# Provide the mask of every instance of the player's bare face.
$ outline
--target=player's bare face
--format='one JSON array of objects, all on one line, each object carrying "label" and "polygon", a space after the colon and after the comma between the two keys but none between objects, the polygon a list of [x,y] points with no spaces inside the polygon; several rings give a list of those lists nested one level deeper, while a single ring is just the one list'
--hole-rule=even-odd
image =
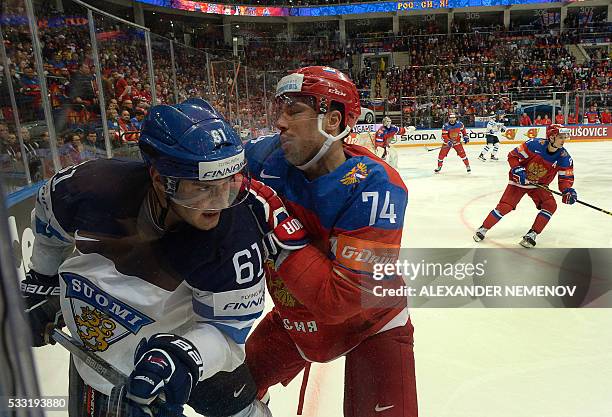
[{"label": "player's bare face", "polygon": [[554,152],[564,146],[565,141],[569,139],[569,135],[564,133],[560,133],[556,135],[555,135],[553,139],[549,142],[548,149],[550,152]]},{"label": "player's bare face", "polygon": [[173,210],[183,221],[200,230],[210,230],[218,225],[221,213],[221,210],[215,211],[207,211],[195,210],[184,207],[174,203],[173,204]]},{"label": "player's bare face", "polygon": [[282,149],[288,162],[294,165],[300,165],[308,161],[314,157],[319,150],[325,139],[318,131],[317,122],[317,114],[309,104],[298,100],[288,100],[277,103],[278,109],[278,116],[276,120],[276,126],[280,131],[280,141]]},{"label": "player's bare face", "polygon": [[221,210],[230,206],[234,200],[240,188],[240,179],[243,175],[237,174],[241,177],[235,176],[214,181],[199,181],[181,180],[176,194],[180,198],[173,198],[173,206],[174,210],[184,221],[201,230],[208,230],[217,226],[221,214]]}]

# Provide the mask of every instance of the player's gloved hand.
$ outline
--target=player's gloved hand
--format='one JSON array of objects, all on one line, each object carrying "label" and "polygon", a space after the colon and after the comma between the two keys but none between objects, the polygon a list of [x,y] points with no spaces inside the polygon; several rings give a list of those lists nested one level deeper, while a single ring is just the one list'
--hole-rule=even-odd
[{"label": "player's gloved hand", "polygon": [[447,147],[452,148],[453,148],[455,144],[454,144],[453,140],[449,139],[445,144]]},{"label": "player's gloved hand", "polygon": [[464,136],[463,137],[463,141],[466,145],[469,141],[469,137],[470,136],[466,135]]},{"label": "player's gloved hand", "polygon": [[[203,374],[203,361],[196,347],[188,340],[172,334],[157,334],[150,337],[148,341],[143,338],[135,350],[135,367],[130,375],[127,398],[136,404],[146,413],[157,408],[174,410],[175,415],[181,415],[184,405],[189,399],[192,390],[196,385]],[[161,400],[163,407],[156,406]]]},{"label": "player's gloved hand", "polygon": [[571,204],[569,205],[576,203],[577,199],[577,192],[572,188],[567,188],[561,193],[563,194],[562,198],[562,202],[566,204]]},{"label": "player's gloved hand", "polygon": [[290,251],[301,249],[309,243],[307,233],[303,226],[297,218],[293,217],[289,214],[282,201],[273,189],[256,180],[251,180],[250,196],[246,199],[265,236],[264,242],[269,253],[267,255],[276,262],[276,269],[280,266],[279,261],[282,262],[281,254],[283,250]]},{"label": "player's gloved hand", "polygon": [[513,181],[521,185],[527,185],[527,173],[524,167],[520,166],[519,166],[512,168],[511,173]]},{"label": "player's gloved hand", "polygon": [[502,133],[506,132],[506,127],[504,126],[503,125],[500,129],[500,130]]},{"label": "player's gloved hand", "polygon": [[59,275],[49,276],[41,274],[31,269],[26,275],[25,279],[20,284],[21,293],[24,298],[25,310],[25,315],[30,327],[32,338],[32,346],[39,347],[48,344],[55,344],[55,341],[49,337],[55,325],[62,327],[64,324],[61,318]]}]

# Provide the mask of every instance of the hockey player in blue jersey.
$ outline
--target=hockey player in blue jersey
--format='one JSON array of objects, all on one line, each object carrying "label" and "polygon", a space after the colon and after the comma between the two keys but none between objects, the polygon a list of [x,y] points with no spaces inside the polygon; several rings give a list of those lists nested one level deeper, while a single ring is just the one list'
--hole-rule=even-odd
[{"label": "hockey player in blue jersey", "polygon": [[499,149],[499,145],[500,141],[497,135],[506,131],[503,121],[504,112],[500,110],[497,113],[491,112],[489,120],[486,126],[486,144],[479,156],[478,159],[482,161],[486,161],[486,156],[492,148],[490,160],[495,161],[499,160],[497,157],[497,153]]},{"label": "hockey player in blue jersey", "polygon": [[[32,226],[35,236],[30,268],[22,287],[35,346],[48,344],[48,332],[59,312],[75,340],[130,377],[127,398],[131,416],[155,415],[157,410],[179,417],[186,402],[202,415],[253,417],[270,416],[268,408],[255,399],[256,387],[244,361],[246,335],[263,310],[265,290],[263,267],[267,252],[262,241],[273,239],[288,251],[304,247],[305,234],[268,187],[249,179],[243,145],[233,130],[214,108],[201,99],[192,99],[175,106],[153,106],[144,122],[138,142],[144,162],[100,159],[64,169],[44,184],[37,197]],[[74,356],[70,366],[69,416],[73,417],[118,415],[108,409],[111,384]],[[293,235],[289,236],[280,225],[285,221],[291,222]],[[269,225],[264,235],[261,224]]]}]

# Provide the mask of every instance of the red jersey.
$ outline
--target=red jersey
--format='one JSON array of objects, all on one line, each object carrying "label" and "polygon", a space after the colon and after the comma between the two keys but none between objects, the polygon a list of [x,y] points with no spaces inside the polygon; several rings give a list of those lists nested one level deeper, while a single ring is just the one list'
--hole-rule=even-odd
[{"label": "red jersey", "polygon": [[589,111],[585,114],[586,122],[589,124],[596,124],[600,123],[598,111]]},{"label": "red jersey", "polygon": [[359,145],[345,145],[344,149],[347,161],[330,173],[311,181],[299,170],[286,162],[282,150],[278,148],[278,134],[250,141],[246,147],[249,168],[254,175],[276,190],[283,199],[291,213],[300,220],[309,233],[311,244],[290,254],[276,271],[271,265],[267,270],[268,289],[275,304],[274,311],[279,317],[291,338],[304,357],[314,362],[325,362],[345,354],[367,338],[381,331],[405,325],[408,319],[407,297],[377,297],[375,287],[396,288],[405,284],[400,277],[376,281],[373,264],[395,263],[399,254],[405,209],[407,204],[407,189],[398,173]]},{"label": "red jersey", "polygon": [[607,111],[603,111],[601,114],[601,123],[604,124],[612,124],[612,117],[611,113]]},{"label": "red jersey", "polygon": [[533,123],[532,122],[530,118],[527,114],[525,114],[521,116],[520,121],[520,126],[529,126]]},{"label": "red jersey", "polygon": [[[533,138],[523,143],[511,151],[508,155],[508,161],[512,169],[518,166],[523,166],[527,172],[527,178],[529,182],[545,185],[549,185],[557,174],[559,190],[563,192],[566,188],[572,187],[574,181],[573,168],[573,160],[564,147],[551,154],[547,149],[548,143],[546,139]],[[512,172],[509,172],[510,184],[523,188],[535,188],[535,186],[529,185],[524,186],[514,182]]]},{"label": "red jersey", "polygon": [[453,124],[450,124],[450,122],[445,123],[442,128],[442,138],[444,142],[448,142],[449,139],[456,143],[460,142],[463,137],[468,136],[464,125],[461,121],[457,121]]}]

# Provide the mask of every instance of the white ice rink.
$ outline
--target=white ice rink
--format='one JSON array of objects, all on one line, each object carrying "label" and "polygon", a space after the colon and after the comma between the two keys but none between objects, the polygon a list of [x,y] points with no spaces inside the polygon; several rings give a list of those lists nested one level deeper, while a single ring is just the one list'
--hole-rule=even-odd
[{"label": "white ice rink", "polygon": [[[612,309],[414,309],[412,315],[415,331],[415,353],[420,417],[612,417]],[[408,186],[410,195],[403,240],[403,247],[474,247],[473,232],[497,203],[506,185],[508,167],[505,156],[513,146],[502,144],[499,162],[481,162],[476,158],[482,146],[466,146],[473,172],[469,176],[459,158],[451,151],[440,174],[433,174],[438,151],[428,152],[423,148],[399,148],[399,170]],[[537,253],[538,248],[561,247],[612,247],[612,217],[579,205],[568,206],[560,203],[558,210],[530,253]],[[579,198],[608,210],[612,209],[612,142],[596,143],[569,143],[566,147],[574,159],[576,180],[575,185]],[[342,417],[343,363],[342,359],[329,364],[314,364],[311,370],[303,415],[309,417]],[[479,245],[521,249],[517,242],[531,226],[537,211],[527,196],[514,212],[506,216]],[[58,346],[35,350],[44,394],[66,395],[67,390],[67,354]],[[275,417],[295,417],[301,379],[301,375],[287,387],[278,386],[271,390],[271,408]]]}]

